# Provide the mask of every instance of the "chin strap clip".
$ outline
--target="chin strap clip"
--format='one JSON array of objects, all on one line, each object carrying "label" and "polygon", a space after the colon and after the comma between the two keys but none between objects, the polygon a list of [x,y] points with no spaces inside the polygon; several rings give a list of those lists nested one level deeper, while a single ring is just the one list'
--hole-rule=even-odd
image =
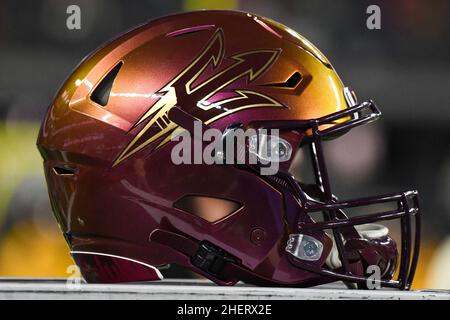
[{"label": "chin strap clip", "polygon": [[224,267],[227,263],[236,263],[235,259],[230,255],[221,249],[220,249],[205,241],[203,241],[199,244],[197,252],[191,257],[191,263],[195,266],[203,271],[212,275],[218,278],[222,278],[221,274]]}]

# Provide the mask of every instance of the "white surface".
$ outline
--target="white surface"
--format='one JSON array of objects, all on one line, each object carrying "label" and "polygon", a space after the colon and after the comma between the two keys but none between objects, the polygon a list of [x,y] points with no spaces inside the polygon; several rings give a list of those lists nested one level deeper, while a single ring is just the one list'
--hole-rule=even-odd
[{"label": "white surface", "polygon": [[209,300],[218,299],[222,300],[231,299],[255,299],[281,299],[285,300],[300,299],[361,299],[368,300],[379,299],[398,300],[402,299],[423,300],[431,299],[450,300],[450,291],[434,291],[428,290],[424,291],[370,290],[347,290],[340,283],[306,289],[257,287],[242,285],[231,287],[221,287],[204,280],[165,280],[157,282],[133,284],[87,284],[83,283],[77,288],[71,288],[67,284],[65,279],[26,279],[0,278],[0,299],[128,299],[160,299],[167,300],[182,299]]}]

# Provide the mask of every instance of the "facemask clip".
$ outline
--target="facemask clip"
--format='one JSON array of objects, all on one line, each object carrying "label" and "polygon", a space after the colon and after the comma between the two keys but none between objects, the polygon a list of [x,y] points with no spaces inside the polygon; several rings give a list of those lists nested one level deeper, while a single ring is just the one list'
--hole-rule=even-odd
[{"label": "facemask clip", "polygon": [[287,243],[285,250],[291,254],[298,259],[306,261],[315,261],[319,260],[322,254],[323,250],[323,244],[318,240],[313,237],[307,235],[299,234],[290,234]]}]

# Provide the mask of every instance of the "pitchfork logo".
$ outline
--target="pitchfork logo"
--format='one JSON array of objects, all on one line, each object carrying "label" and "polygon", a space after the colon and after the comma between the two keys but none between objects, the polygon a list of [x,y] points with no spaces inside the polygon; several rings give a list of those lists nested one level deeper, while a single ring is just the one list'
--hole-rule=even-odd
[{"label": "pitchfork logo", "polygon": [[159,148],[170,141],[172,132],[179,126],[168,118],[168,111],[175,106],[179,107],[205,123],[209,124],[229,114],[246,109],[260,107],[285,107],[274,99],[256,91],[239,89],[239,87],[250,83],[256,79],[274,63],[279,55],[281,49],[265,49],[242,52],[224,58],[224,41],[223,30],[218,28],[199,55],[179,74],[161,89],[156,92],[158,99],[141,117],[130,130],[140,129],[136,135],[115,160],[113,167],[155,141],[159,141],[155,148]]}]

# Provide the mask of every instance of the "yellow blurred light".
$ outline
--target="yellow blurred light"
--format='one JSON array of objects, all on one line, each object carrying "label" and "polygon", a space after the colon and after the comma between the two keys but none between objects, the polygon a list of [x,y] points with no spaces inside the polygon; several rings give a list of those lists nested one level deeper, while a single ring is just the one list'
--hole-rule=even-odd
[{"label": "yellow blurred light", "polygon": [[69,252],[68,247],[55,224],[46,226],[45,229],[41,228],[38,231],[33,221],[25,221],[16,224],[8,231],[0,243],[0,276],[7,277],[67,277],[67,267],[74,264]]},{"label": "yellow blurred light", "polygon": [[211,0],[207,1],[195,0],[184,0],[183,3],[183,10],[185,11],[189,11],[207,9],[237,9],[239,6],[239,0]]},{"label": "yellow blurred light", "polygon": [[0,122],[0,150],[2,150],[2,155],[0,158],[0,222],[2,221],[10,198],[16,188],[26,177],[34,175],[43,175],[42,166],[42,161],[36,147],[36,141],[39,129],[39,123],[31,122]]}]

